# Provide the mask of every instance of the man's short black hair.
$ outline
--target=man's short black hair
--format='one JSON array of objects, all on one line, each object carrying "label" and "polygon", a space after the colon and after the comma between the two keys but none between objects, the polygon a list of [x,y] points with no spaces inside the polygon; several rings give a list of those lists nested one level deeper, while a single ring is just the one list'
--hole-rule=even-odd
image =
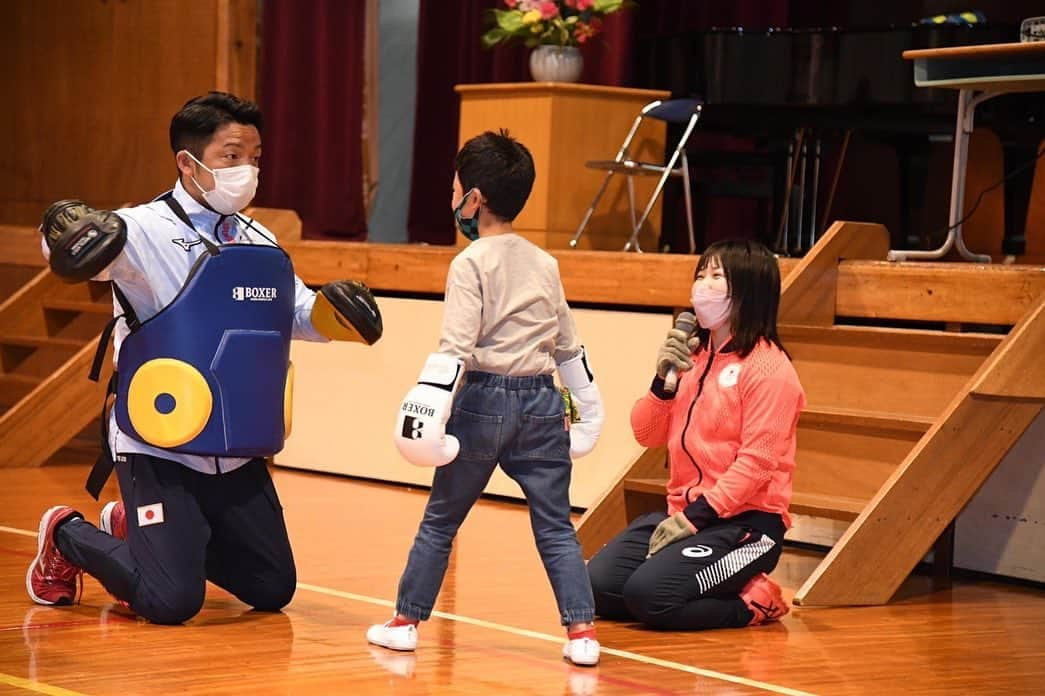
[{"label": "man's short black hair", "polygon": [[196,97],[188,101],[173,117],[170,126],[170,145],[175,154],[183,149],[188,151],[194,156],[201,160],[203,151],[217,130],[229,123],[236,123],[255,126],[260,133],[262,126],[262,116],[259,107],[254,103],[224,92],[212,91],[205,95]]},{"label": "man's short black hair", "polygon": [[462,187],[465,192],[477,187],[486,199],[485,206],[489,212],[506,221],[513,221],[525,205],[533,187],[535,172],[532,155],[524,145],[502,129],[497,133],[487,131],[468,140],[456,156],[455,168]]}]

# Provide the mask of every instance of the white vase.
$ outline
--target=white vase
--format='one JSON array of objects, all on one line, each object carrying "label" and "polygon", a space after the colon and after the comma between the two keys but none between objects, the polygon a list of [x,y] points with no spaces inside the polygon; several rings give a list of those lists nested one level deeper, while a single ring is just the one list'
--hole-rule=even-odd
[{"label": "white vase", "polygon": [[535,81],[566,82],[570,83],[579,81],[583,66],[583,57],[578,48],[571,46],[539,45],[530,53],[529,64],[531,75]]}]

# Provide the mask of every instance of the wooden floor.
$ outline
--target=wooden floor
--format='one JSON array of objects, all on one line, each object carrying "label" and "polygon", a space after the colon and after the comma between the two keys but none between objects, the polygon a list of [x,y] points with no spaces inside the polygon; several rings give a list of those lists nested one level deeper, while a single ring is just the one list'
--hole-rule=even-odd
[{"label": "wooden floor", "polygon": [[[94,520],[100,507],[83,493],[84,466],[49,466],[42,469],[0,469],[0,693],[95,694],[461,694],[746,694],[1043,693],[1045,681],[1045,592],[986,582],[959,582],[950,588],[934,588],[927,578],[912,578],[890,606],[840,609],[797,608],[778,625],[687,634],[655,633],[608,621],[598,625],[604,660],[597,668],[576,668],[563,662],[555,605],[530,535],[525,507],[510,503],[482,501],[462,529],[438,605],[439,616],[423,626],[417,654],[395,653],[366,645],[364,628],[389,616],[397,581],[425,501],[425,491],[282,470],[275,473],[297,558],[299,585],[295,599],[283,614],[257,614],[212,586],[202,613],[185,627],[159,627],[142,622],[115,606],[98,583],[87,577],[81,605],[54,609],[31,604],[24,590],[25,569],[35,552],[35,532],[42,509],[57,503],[73,504]],[[818,561],[812,553],[788,550],[774,575],[790,596]]]}]

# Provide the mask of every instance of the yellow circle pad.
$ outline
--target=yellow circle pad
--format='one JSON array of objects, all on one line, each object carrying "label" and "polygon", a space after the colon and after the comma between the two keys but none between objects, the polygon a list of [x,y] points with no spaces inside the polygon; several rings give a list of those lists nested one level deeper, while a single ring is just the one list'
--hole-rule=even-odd
[{"label": "yellow circle pad", "polygon": [[284,435],[284,439],[288,439],[291,433],[293,421],[292,414],[293,393],[294,371],[294,366],[291,361],[288,365],[288,370],[285,387],[284,408],[284,424],[285,428]]},{"label": "yellow circle pad", "polygon": [[189,442],[202,432],[211,415],[213,404],[213,399],[210,388],[202,374],[190,364],[170,358],[156,358],[145,363],[134,373],[128,388],[128,415],[135,430],[147,443],[161,447],[175,447]]}]

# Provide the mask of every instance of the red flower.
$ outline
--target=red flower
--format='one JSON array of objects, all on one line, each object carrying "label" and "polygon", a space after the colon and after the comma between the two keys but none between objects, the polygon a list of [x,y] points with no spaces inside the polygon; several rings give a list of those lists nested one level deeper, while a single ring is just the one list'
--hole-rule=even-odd
[{"label": "red flower", "polygon": [[594,3],[594,0],[575,0],[575,5],[577,10],[582,11],[586,10],[592,7]]},{"label": "red flower", "polygon": [[577,22],[573,31],[573,36],[578,44],[584,44],[589,39],[598,34],[598,28],[594,25],[594,17],[590,24],[586,24],[583,22]]},{"label": "red flower", "polygon": [[556,2],[550,1],[541,2],[539,9],[540,10],[542,19],[550,19],[558,15],[559,11]]}]

